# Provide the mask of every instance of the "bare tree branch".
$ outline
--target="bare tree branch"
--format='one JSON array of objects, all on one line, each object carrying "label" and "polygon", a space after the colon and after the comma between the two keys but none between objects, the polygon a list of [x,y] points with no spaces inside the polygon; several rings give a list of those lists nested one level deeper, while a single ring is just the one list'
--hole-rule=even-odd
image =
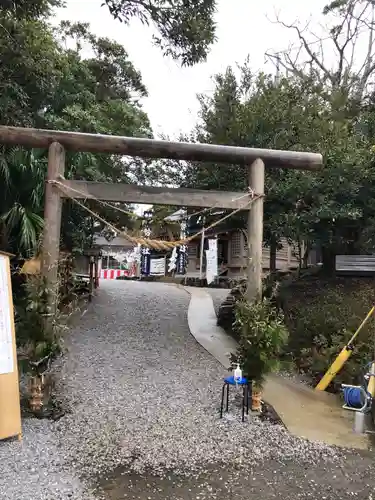
[{"label": "bare tree branch", "polygon": [[[322,84],[328,85],[331,89],[343,89],[347,95],[351,95],[356,98],[361,98],[372,76],[375,72],[375,41],[374,37],[375,23],[374,14],[375,2],[366,0],[349,0],[340,3],[334,2],[324,9],[324,15],[329,15],[329,24],[323,27],[328,36],[318,36],[308,30],[309,23],[304,27],[299,26],[297,22],[289,23],[282,21],[277,13],[275,13],[276,21],[271,21],[295,32],[298,40],[299,46],[296,57],[292,53],[295,49],[290,48],[282,52],[270,51],[266,52],[266,56],[271,61],[299,78],[313,76]],[[363,38],[367,34],[367,48],[365,58],[362,65],[358,68],[358,61],[362,48]],[[332,68],[327,59],[326,52],[330,42],[336,55]],[[317,45],[317,51],[313,47]]]},{"label": "bare tree branch", "polygon": [[[356,98],[358,99],[362,97],[367,83],[369,78],[375,69],[374,56],[373,52],[374,46],[374,34],[373,29],[370,29],[369,32],[367,55],[365,60],[364,67],[362,74],[360,78],[358,88],[356,94]],[[374,25],[374,11],[375,7],[372,3],[371,10],[372,10],[371,15],[371,24]],[[361,75],[361,71],[357,74]]]},{"label": "bare tree branch", "polygon": [[329,70],[324,66],[322,62],[310,47],[310,45],[307,40],[303,33],[307,29],[308,25],[302,30],[296,25],[286,23],[282,21],[278,20],[278,22],[288,29],[293,29],[295,30],[302,45],[308,55],[313,62],[318,66],[325,76],[327,78],[331,80],[331,74]]}]

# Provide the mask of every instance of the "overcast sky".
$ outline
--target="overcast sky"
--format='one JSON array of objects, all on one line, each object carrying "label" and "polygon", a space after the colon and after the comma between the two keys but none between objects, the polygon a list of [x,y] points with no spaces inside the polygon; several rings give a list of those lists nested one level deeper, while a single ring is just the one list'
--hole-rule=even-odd
[{"label": "overcast sky", "polygon": [[298,19],[302,22],[312,17],[312,25],[319,31],[316,21],[321,18],[320,12],[328,0],[316,0],[312,2],[297,0],[264,0],[256,2],[252,0],[218,0],[218,11],[216,16],[218,41],[212,48],[207,62],[188,68],[181,68],[177,62],[163,56],[160,50],[152,45],[150,29],[134,21],[131,26],[125,26],[117,21],[113,20],[106,7],[101,7],[102,0],[67,0],[67,8],[58,11],[56,20],[66,19],[90,23],[92,31],[99,36],[110,37],[125,46],[133,63],[141,73],[150,96],[143,101],[144,109],[148,113],[155,134],[164,133],[175,139],[181,132],[187,132],[192,129],[197,119],[198,105],[195,94],[212,92],[212,75],[224,71],[227,66],[243,62],[249,54],[252,70],[264,69],[271,72],[272,66],[269,62],[266,66],[264,54],[268,49],[285,50],[295,39],[290,31],[270,22],[275,18],[275,12],[279,12],[283,20],[290,22]]}]

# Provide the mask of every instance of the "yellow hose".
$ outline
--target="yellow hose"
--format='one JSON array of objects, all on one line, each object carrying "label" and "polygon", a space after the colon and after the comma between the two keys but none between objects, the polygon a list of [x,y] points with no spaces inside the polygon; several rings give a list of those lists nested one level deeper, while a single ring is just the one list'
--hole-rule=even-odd
[{"label": "yellow hose", "polygon": [[[333,379],[342,368],[345,363],[351,355],[353,349],[352,344],[355,339],[361,330],[367,322],[374,312],[375,306],[373,306],[367,315],[351,338],[347,345],[343,348],[335,360],[320,381],[315,388],[315,390],[323,391],[326,389]],[[373,390],[375,391],[375,382],[374,377],[372,377],[374,386]]]},{"label": "yellow hose", "polygon": [[316,390],[324,391],[326,389],[333,379],[341,369],[345,363],[350,357],[352,352],[352,348],[345,346],[327,371],[318,384],[315,389]]},{"label": "yellow hose", "polygon": [[[373,399],[375,396],[375,376],[370,375],[370,376],[367,388],[368,393],[370,394]],[[370,371],[370,373],[374,374],[375,372],[375,363],[372,363]]]}]

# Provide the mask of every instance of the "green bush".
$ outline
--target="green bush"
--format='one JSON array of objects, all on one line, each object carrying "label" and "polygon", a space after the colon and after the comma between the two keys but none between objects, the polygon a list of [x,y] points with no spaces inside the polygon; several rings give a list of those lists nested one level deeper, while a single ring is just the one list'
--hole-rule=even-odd
[{"label": "green bush", "polygon": [[270,299],[266,298],[255,303],[249,303],[243,298],[235,303],[235,321],[233,327],[236,336],[239,340],[239,346],[235,355],[232,355],[231,362],[233,366],[237,363],[241,365],[244,375],[254,382],[259,387],[261,387],[267,374],[278,369],[280,360],[280,355],[288,340],[288,332],[284,322],[283,314],[273,305]]},{"label": "green bush", "polygon": [[[317,276],[291,283],[281,290],[285,319],[290,335],[289,342],[285,351],[286,357],[292,359],[298,370],[308,375],[314,385],[319,381],[344,346],[358,327],[372,306],[374,294],[374,279],[362,278],[326,278]],[[351,357],[345,364],[340,373],[336,376],[330,389],[337,390],[342,382],[349,383],[357,383],[361,381],[363,367],[374,358],[375,324],[372,318],[359,335],[354,344],[355,349]]]}]

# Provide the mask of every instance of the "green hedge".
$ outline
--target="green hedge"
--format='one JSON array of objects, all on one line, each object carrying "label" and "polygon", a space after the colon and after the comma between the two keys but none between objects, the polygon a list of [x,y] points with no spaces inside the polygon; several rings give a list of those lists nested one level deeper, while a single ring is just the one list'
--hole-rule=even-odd
[{"label": "green hedge", "polygon": [[[310,376],[313,384],[317,383],[362,321],[372,306],[375,298],[375,280],[371,278],[327,278],[317,275],[298,279],[281,285],[280,294],[286,322],[289,330],[289,342],[284,355],[292,359],[298,370]],[[363,367],[374,358],[375,342],[375,320],[371,319],[355,342],[355,348],[354,352],[334,381],[329,389],[337,390],[340,383],[356,383],[361,381]]]}]

